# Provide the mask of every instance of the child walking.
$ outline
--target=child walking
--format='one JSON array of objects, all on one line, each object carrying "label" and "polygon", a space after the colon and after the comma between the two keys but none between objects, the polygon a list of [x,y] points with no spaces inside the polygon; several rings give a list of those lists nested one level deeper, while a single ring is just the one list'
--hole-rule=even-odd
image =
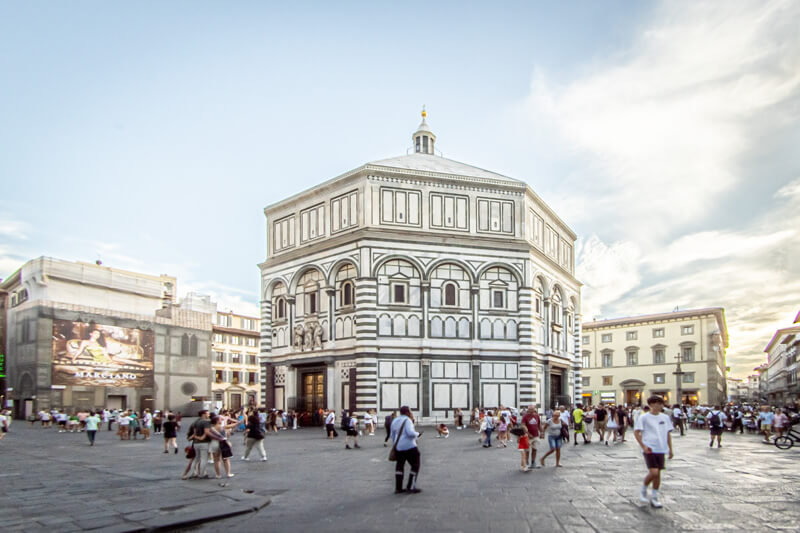
[{"label": "child walking", "polygon": [[501,415],[499,419],[498,428],[498,442],[497,447],[507,447],[507,441],[508,437],[507,432],[509,428],[507,423],[505,417]]},{"label": "child walking", "polygon": [[[644,460],[649,472],[644,479],[639,498],[642,503],[650,503],[652,507],[658,508],[664,507],[658,498],[661,470],[665,469],[665,456],[672,460],[673,456],[671,433],[673,429],[671,417],[662,412],[664,401],[660,396],[651,396],[647,401],[650,411],[641,415],[636,422],[634,435],[643,451]],[[648,487],[652,483],[652,495],[648,499]]]},{"label": "child walking", "polygon": [[525,425],[522,425],[522,429],[525,431],[518,437],[518,448],[521,454],[521,465],[520,470],[523,472],[529,472],[530,470],[529,464],[530,442],[530,435]]}]

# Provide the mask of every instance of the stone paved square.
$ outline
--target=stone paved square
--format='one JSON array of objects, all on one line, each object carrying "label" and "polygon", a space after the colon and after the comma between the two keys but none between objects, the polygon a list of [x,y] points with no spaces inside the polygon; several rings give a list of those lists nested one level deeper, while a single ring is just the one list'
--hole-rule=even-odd
[{"label": "stone paved square", "polygon": [[[158,528],[210,531],[538,531],[670,531],[697,530],[798,531],[800,520],[800,447],[785,451],[760,443],[757,436],[725,433],[722,449],[708,449],[707,432],[695,430],[674,439],[676,457],[667,465],[662,488],[664,510],[653,510],[638,503],[635,495],[645,471],[631,432],[627,443],[607,446],[597,444],[564,447],[563,468],[555,469],[552,455],[546,468],[525,474],[518,471],[520,457],[515,447],[482,449],[473,430],[452,431],[449,439],[436,439],[433,427],[423,427],[420,495],[393,495],[393,465],[388,462],[381,429],[373,436],[361,437],[362,450],[345,450],[342,436],[333,441],[326,440],[321,429],[285,431],[267,437],[268,463],[240,461],[242,434],[235,434],[233,468],[236,476],[222,485],[216,480],[180,481],[186,461],[181,454],[163,454],[160,435],[146,441],[119,442],[113,433],[99,431],[97,446],[89,447],[84,433],[63,434],[17,422],[0,445],[2,489],[0,527],[4,531],[140,531]],[[185,525],[189,519],[201,520],[201,524]]]}]

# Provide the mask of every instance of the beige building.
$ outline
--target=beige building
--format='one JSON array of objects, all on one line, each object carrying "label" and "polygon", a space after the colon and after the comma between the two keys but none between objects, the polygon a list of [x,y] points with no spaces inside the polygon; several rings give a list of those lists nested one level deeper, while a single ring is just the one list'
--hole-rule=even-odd
[{"label": "beige building", "polygon": [[798,313],[793,325],[776,331],[764,350],[767,354],[767,367],[766,390],[769,403],[778,406],[800,401],[800,383],[797,378],[798,370],[798,351],[800,351],[800,313]]},{"label": "beige building", "polygon": [[258,353],[259,351],[260,322],[258,318],[227,312],[217,311],[213,325],[212,352],[212,368],[213,372],[212,387],[213,400],[227,408],[237,409],[242,406],[261,406]]},{"label": "beige building", "polygon": [[[716,307],[598,321],[584,322],[581,340],[583,371],[583,404],[611,403],[632,405],[643,403],[650,394],[660,394],[670,403],[680,402],[703,405],[723,403],[727,401],[725,351],[728,345],[728,337],[723,308]],[[676,364],[680,358],[683,375],[680,384],[676,381]]]}]

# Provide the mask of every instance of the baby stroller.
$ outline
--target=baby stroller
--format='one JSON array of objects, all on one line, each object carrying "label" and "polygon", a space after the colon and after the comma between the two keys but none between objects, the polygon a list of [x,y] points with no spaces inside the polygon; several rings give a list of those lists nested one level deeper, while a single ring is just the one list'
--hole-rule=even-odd
[{"label": "baby stroller", "polygon": [[794,427],[800,423],[800,414],[795,414],[790,418],[788,430],[786,434],[775,439],[774,444],[780,449],[785,450],[791,448],[796,443],[800,443],[800,432]]}]

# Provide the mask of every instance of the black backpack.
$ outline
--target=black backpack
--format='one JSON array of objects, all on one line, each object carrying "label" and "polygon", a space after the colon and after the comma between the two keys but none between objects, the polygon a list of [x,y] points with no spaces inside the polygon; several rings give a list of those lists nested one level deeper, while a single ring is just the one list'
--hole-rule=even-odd
[{"label": "black backpack", "polygon": [[712,412],[708,419],[709,424],[710,428],[712,428],[716,429],[721,427],[720,417],[718,412],[714,413]]},{"label": "black backpack", "polygon": [[342,418],[341,425],[341,429],[344,430],[348,430],[350,427],[350,416],[346,415],[343,415]]}]

